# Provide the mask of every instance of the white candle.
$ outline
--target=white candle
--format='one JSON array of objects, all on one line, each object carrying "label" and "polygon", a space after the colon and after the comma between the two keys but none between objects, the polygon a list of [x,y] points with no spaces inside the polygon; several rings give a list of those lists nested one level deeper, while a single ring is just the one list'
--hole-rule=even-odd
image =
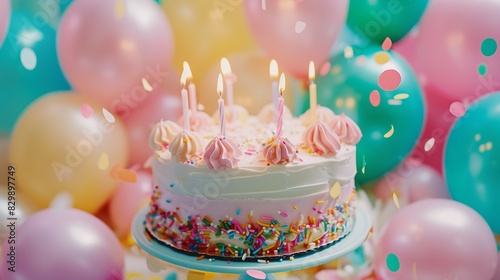
[{"label": "white candle", "polygon": [[226,87],[227,104],[229,108],[229,122],[233,121],[234,117],[234,112],[233,107],[234,103],[233,94],[233,90],[234,76],[231,70],[231,68],[229,62],[226,58],[222,58],[221,61],[221,69],[223,76],[224,74],[224,79]]},{"label": "white candle", "polygon": [[186,72],[186,79],[189,80],[188,90],[189,96],[189,106],[192,114],[196,113],[197,109],[196,87],[192,80],[193,76],[190,68],[188,62],[184,61],[183,65]]},{"label": "white candle", "polygon": [[221,136],[225,136],[225,125],[224,106],[224,101],[222,97],[223,90],[222,75],[219,73],[217,84],[217,92],[219,96],[218,103],[219,114],[220,124],[220,132]]},{"label": "white candle", "polygon": [[314,82],[315,76],[315,72],[314,63],[312,60],[309,65],[309,77],[310,83],[309,87],[310,99],[310,103],[311,117],[312,117],[314,121],[317,117],[316,111],[317,103],[317,98],[316,85]]},{"label": "white candle", "polygon": [[185,87],[186,81],[186,74],[184,70],[181,76],[181,82],[182,88],[181,93],[182,107],[183,113],[184,129],[188,131],[190,127],[189,122],[189,118],[188,99],[188,93]]},{"label": "white candle", "polygon": [[278,77],[278,66],[277,61],[273,59],[270,63],[269,73],[272,80],[272,97],[274,108],[274,120],[276,123],[277,119],[277,116],[278,98],[279,93],[277,77]]}]

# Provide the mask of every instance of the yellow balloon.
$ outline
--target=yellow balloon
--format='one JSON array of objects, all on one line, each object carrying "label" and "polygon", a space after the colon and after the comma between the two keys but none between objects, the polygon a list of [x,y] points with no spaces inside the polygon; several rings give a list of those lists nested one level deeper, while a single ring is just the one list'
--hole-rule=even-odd
[{"label": "yellow balloon", "polygon": [[242,0],[216,0],[212,1],[198,0],[170,0],[162,2],[163,8],[170,22],[174,36],[174,63],[176,68],[182,70],[182,65],[183,61],[188,61],[192,71],[194,81],[199,81],[214,62],[218,61],[223,57],[236,51],[256,49],[256,45],[245,20],[243,9]]},{"label": "yellow balloon", "polygon": [[[234,54],[227,56],[233,74],[236,75],[237,79],[233,87],[235,104],[242,105],[248,110],[250,114],[257,115],[264,106],[273,102],[272,95],[272,80],[269,73],[269,68],[271,59],[259,51],[247,51]],[[221,72],[219,60],[210,69],[200,85],[198,86],[197,95],[199,102],[204,105],[207,113],[211,115],[218,107],[216,87],[218,74]],[[293,92],[301,85],[300,81],[296,79],[290,74],[285,73],[286,81],[285,91],[283,96],[286,104],[293,112],[294,96]]]},{"label": "yellow balloon", "polygon": [[118,181],[110,176],[110,169],[116,165],[123,167],[127,164],[128,154],[128,144],[124,127],[119,119],[115,119],[99,105],[77,94],[59,93],[45,95],[30,105],[24,112],[18,121],[14,129],[11,140],[10,155],[11,163],[15,168],[15,174],[18,187],[33,201],[43,208],[48,207],[55,196],[66,191],[72,196],[74,207],[94,214],[109,198],[117,185]]}]

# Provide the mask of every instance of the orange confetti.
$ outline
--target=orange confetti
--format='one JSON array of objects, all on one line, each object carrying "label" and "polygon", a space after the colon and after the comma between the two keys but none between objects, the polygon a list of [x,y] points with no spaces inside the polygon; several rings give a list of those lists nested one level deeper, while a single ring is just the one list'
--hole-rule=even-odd
[{"label": "orange confetti", "polygon": [[376,53],[374,57],[374,60],[377,64],[382,65],[390,61],[390,57],[389,53],[381,51],[377,53]]},{"label": "orange confetti", "polygon": [[389,51],[387,50],[391,49],[392,45],[392,41],[389,37],[385,37],[387,38],[383,41],[382,45],[382,49],[386,51]]},{"label": "orange confetti", "polygon": [[372,106],[377,107],[380,105],[380,94],[378,90],[373,90],[370,94],[369,99]]},{"label": "orange confetti", "polygon": [[113,179],[118,179],[118,172],[120,169],[119,165],[117,164],[113,166],[110,171],[109,174]]},{"label": "orange confetti", "polygon": [[137,174],[136,172],[132,170],[122,169],[123,170],[118,170],[117,175],[118,179],[125,182],[131,183],[135,183],[137,180]]},{"label": "orange confetti", "polygon": [[364,241],[365,242],[369,240],[369,239],[372,235],[374,231],[374,227],[372,225],[370,229],[370,230],[367,235]]},{"label": "orange confetti", "polygon": [[394,133],[394,127],[395,126],[391,125],[391,129],[385,134],[384,133],[384,138],[390,138]]},{"label": "orange confetti", "polygon": [[399,210],[400,208],[398,197],[396,193],[397,192],[393,192],[393,199],[394,203]]}]

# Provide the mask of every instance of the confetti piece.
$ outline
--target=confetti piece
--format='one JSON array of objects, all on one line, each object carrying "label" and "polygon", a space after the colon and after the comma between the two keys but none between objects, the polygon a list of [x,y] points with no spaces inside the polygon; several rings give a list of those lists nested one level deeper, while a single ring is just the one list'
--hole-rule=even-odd
[{"label": "confetti piece", "polygon": [[487,150],[491,150],[492,148],[492,142],[488,141],[485,145],[485,149]]},{"label": "confetti piece", "polygon": [[400,208],[398,197],[396,192],[393,192],[393,195],[392,195],[394,203],[399,210]]},{"label": "confetti piece", "polygon": [[241,210],[239,209],[236,210],[236,215],[240,215]]},{"label": "confetti piece", "polygon": [[363,156],[362,167],[362,171],[361,169],[363,175],[364,174],[365,174],[366,163],[365,156]]},{"label": "confetti piece", "polygon": [[373,90],[370,94],[369,99],[372,106],[377,107],[380,105],[380,94],[378,90]]},{"label": "confetti piece", "polygon": [[433,147],[435,143],[435,138],[431,138],[429,139],[425,142],[424,147],[425,152],[426,152],[430,151]]},{"label": "confetti piece", "polygon": [[319,70],[319,74],[322,76],[325,76],[330,71],[331,67],[331,65],[329,61],[325,61],[327,62],[324,62],[321,66]]},{"label": "confetti piece", "polygon": [[261,2],[261,6],[262,10],[264,10],[265,12],[266,8],[266,0],[262,0]]},{"label": "confetti piece", "polygon": [[408,98],[409,96],[409,94],[405,93],[398,93],[400,94],[396,94],[394,97],[394,99],[399,100],[403,100]]},{"label": "confetti piece", "polygon": [[465,114],[466,110],[465,106],[460,102],[454,102],[450,105],[449,109],[450,113],[456,117],[459,118],[463,116]]},{"label": "confetti piece", "polygon": [[25,47],[21,50],[20,55],[21,62],[23,66],[23,67],[27,69],[28,70],[32,70],[36,68],[37,62],[37,57],[34,51],[30,48]]},{"label": "confetti piece", "polygon": [[391,129],[385,134],[384,133],[384,138],[389,138],[393,135],[394,131],[394,127],[395,126],[391,125]]},{"label": "confetti piece", "polygon": [[387,255],[386,260],[386,264],[388,268],[391,272],[396,272],[398,271],[400,267],[400,263],[398,258],[395,254],[391,253]]},{"label": "confetti piece", "polygon": [[80,109],[81,113],[84,118],[89,118],[93,113],[93,108],[89,105],[86,103],[85,103],[81,105]]},{"label": "confetti piece", "polygon": [[383,41],[382,45],[382,49],[385,51],[389,51],[387,50],[391,49],[392,45],[392,41],[389,37],[385,37],[387,38]]},{"label": "confetti piece", "polygon": [[122,181],[130,183],[135,183],[137,180],[137,175],[135,171],[131,170],[121,169],[123,170],[118,170],[117,174],[117,178]]},{"label": "confetti piece", "polygon": [[187,276],[187,280],[203,280],[205,276],[205,273],[197,271],[191,270],[189,270]]},{"label": "confetti piece", "polygon": [[382,65],[390,61],[390,57],[389,53],[381,51],[381,52],[376,53],[374,57],[374,60],[377,64]]},{"label": "confetti piece", "polygon": [[107,154],[106,153],[102,153],[99,158],[98,163],[98,168],[103,171],[107,169],[109,166],[109,159]]},{"label": "confetti piece", "polygon": [[482,42],[481,47],[481,53],[485,56],[491,56],[496,53],[497,47],[497,42],[492,38],[487,38]]},{"label": "confetti piece", "polygon": [[362,55],[358,57],[355,62],[357,64],[355,65],[362,66],[366,63],[367,59],[366,56]]},{"label": "confetti piece", "polygon": [[109,123],[113,123],[115,122],[115,118],[107,109],[103,108],[102,111],[103,114],[105,118]]},{"label": "confetti piece", "polygon": [[333,75],[337,75],[341,73],[342,71],[342,67],[340,65],[336,65],[331,68],[331,72]]},{"label": "confetti piece", "polygon": [[372,225],[370,229],[370,230],[367,235],[364,241],[365,242],[371,237],[374,231],[374,227]]},{"label": "confetti piece", "polygon": [[481,136],[478,132],[478,134],[476,134],[474,138],[476,142],[477,141],[480,141],[481,140]]},{"label": "confetti piece", "polygon": [[123,18],[125,14],[125,5],[124,0],[117,0],[115,8],[115,16],[119,19]]},{"label": "confetti piece", "polygon": [[306,27],[306,23],[305,23],[301,21],[297,21],[295,25],[295,32],[298,34],[302,33],[305,29]]},{"label": "confetti piece", "polygon": [[142,78],[142,83],[143,87],[146,91],[150,92],[154,89],[152,87],[147,80],[148,79]]},{"label": "confetti piece", "polygon": [[57,195],[51,200],[49,208],[56,209],[68,209],[72,208],[73,204],[73,197],[70,193],[66,192],[62,192]]},{"label": "confetti piece", "polygon": [[388,102],[389,105],[398,106],[402,104],[402,101],[401,100],[389,99]]},{"label": "confetti piece", "polygon": [[263,271],[257,270],[246,270],[246,274],[256,279],[266,279],[266,275]]},{"label": "confetti piece", "polygon": [[398,88],[401,82],[401,76],[399,72],[397,70],[393,69],[388,69],[381,73],[378,80],[378,83],[381,88],[385,90],[390,91],[394,90]]},{"label": "confetti piece", "polygon": [[487,66],[485,64],[481,63],[480,65],[479,63],[478,69],[478,73],[482,76],[486,75],[487,71]]},{"label": "confetti piece", "polygon": [[109,173],[110,177],[112,177],[114,179],[118,179],[118,172],[120,169],[120,168],[118,164],[114,165],[111,169]]},{"label": "confetti piece", "polygon": [[331,187],[330,192],[330,196],[335,199],[336,199],[340,196],[341,192],[341,186],[339,182],[335,182],[333,186]]},{"label": "confetti piece", "polygon": [[416,263],[413,263],[413,270],[412,268],[413,272],[413,279],[416,280],[417,280],[416,267]]},{"label": "confetti piece", "polygon": [[354,56],[352,47],[351,46],[348,46],[344,47],[344,57],[347,59],[352,58]]}]

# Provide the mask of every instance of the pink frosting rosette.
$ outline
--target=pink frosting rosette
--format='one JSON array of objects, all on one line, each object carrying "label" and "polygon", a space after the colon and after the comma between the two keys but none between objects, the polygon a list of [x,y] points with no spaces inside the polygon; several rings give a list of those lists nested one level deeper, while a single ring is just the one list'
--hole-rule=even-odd
[{"label": "pink frosting rosette", "polygon": [[229,136],[216,136],[209,142],[204,152],[203,159],[206,165],[211,169],[232,168],[237,167],[238,159],[242,154],[242,150],[238,145],[235,139]]},{"label": "pink frosting rosette", "polygon": [[354,145],[358,143],[361,139],[362,135],[361,131],[358,125],[350,118],[343,113],[337,116],[329,123],[329,127],[338,135],[340,140],[345,143]]},{"label": "pink frosting rosette", "polygon": [[169,120],[165,121],[162,120],[156,124],[152,130],[149,136],[149,146],[156,151],[163,151],[167,149],[169,144],[172,140],[181,130],[180,126],[173,122]]},{"label": "pink frosting rosette", "polygon": [[174,158],[179,162],[189,162],[192,158],[200,156],[203,151],[203,146],[201,138],[197,133],[185,130],[183,130],[174,137],[169,145],[169,150],[173,158]]},{"label": "pink frosting rosette", "polygon": [[275,165],[280,164],[289,163],[287,162],[292,162],[297,159],[296,150],[294,146],[287,138],[282,138],[272,137],[267,140],[262,152],[263,155],[267,162]]},{"label": "pink frosting rosette", "polygon": [[330,127],[326,125],[323,121],[319,120],[309,127],[305,132],[303,138],[304,144],[310,149],[314,152],[319,155],[326,155],[330,154],[335,155],[339,151],[341,147],[341,143],[339,137]]}]

